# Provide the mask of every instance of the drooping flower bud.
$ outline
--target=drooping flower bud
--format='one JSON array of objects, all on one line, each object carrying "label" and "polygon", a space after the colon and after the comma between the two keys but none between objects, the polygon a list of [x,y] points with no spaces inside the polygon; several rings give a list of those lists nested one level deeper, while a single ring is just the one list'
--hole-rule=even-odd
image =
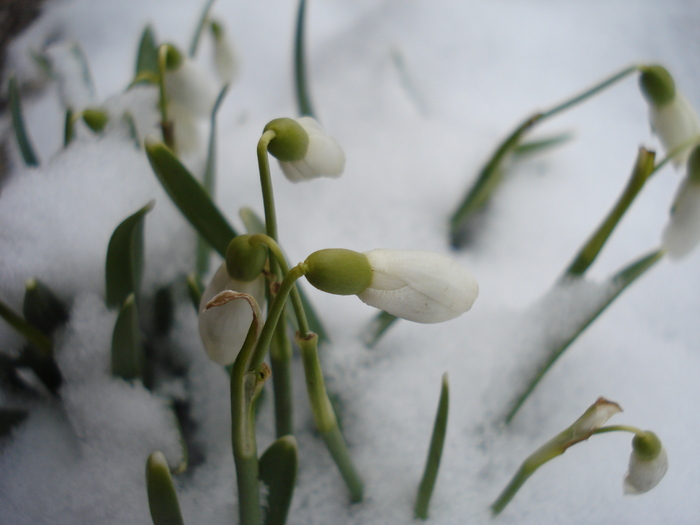
[{"label": "drooping flower bud", "polygon": [[225,366],[234,362],[244,343],[252,322],[257,318],[260,326],[263,322],[259,306],[265,304],[265,281],[262,274],[252,282],[243,282],[230,279],[225,262],[220,267],[205,290],[200,301],[199,330],[205,349],[212,360]]},{"label": "drooping flower bud", "polygon": [[679,186],[672,205],[670,219],[662,235],[662,245],[669,255],[675,259],[683,257],[693,250],[700,241],[700,145],[692,151],[688,160],[686,176]]},{"label": "drooping flower bud", "polygon": [[312,253],[305,261],[305,276],[312,285],[324,292],[339,295],[353,295],[361,293],[368,288],[372,279],[372,269],[366,256],[361,253],[345,249],[325,249]]},{"label": "drooping flower bud", "polygon": [[623,488],[625,494],[641,494],[647,492],[656,486],[668,470],[668,461],[666,452],[657,436],[653,432],[647,431],[636,434],[632,441],[633,450],[630,456],[629,467],[624,479]]},{"label": "drooping flower bud", "polygon": [[370,285],[357,296],[364,302],[400,318],[423,323],[435,323],[450,320],[468,311],[478,296],[478,285],[471,273],[446,256],[426,251],[403,251],[379,249],[364,253],[372,267],[372,279]]},{"label": "drooping flower bud", "polygon": [[264,244],[250,244],[250,235],[240,235],[231,240],[226,252],[226,265],[229,276],[233,279],[245,282],[249,282],[254,280],[259,277],[266,263],[268,254],[267,249]]},{"label": "drooping flower bud", "polygon": [[[683,95],[677,92],[673,79],[666,69],[661,66],[655,65],[642,68],[642,73],[640,77],[640,87],[649,104],[649,116],[652,130],[658,137],[667,153],[697,137],[700,133],[700,125],[696,113]],[[674,165],[678,168],[686,163],[693,144],[689,144],[688,147],[674,157]]]},{"label": "drooping flower bud", "polygon": [[216,84],[208,73],[196,62],[184,56],[173,46],[169,46],[166,58],[165,85],[168,102],[178,111],[188,113],[191,117],[202,118],[208,118],[217,97]]},{"label": "drooping flower bud", "polygon": [[231,84],[235,79],[237,75],[239,62],[235,48],[222,24],[216,21],[211,21],[210,28],[214,41],[214,62],[217,73],[223,84]]},{"label": "drooping flower bud", "polygon": [[316,120],[311,117],[302,117],[297,119],[276,119],[272,121],[265,127],[265,131],[271,129],[275,131],[277,135],[269,144],[269,152],[278,159],[281,168],[286,177],[293,182],[311,180],[322,176],[337,177],[341,175],[344,169],[345,157],[343,150],[333,138],[326,134]]}]

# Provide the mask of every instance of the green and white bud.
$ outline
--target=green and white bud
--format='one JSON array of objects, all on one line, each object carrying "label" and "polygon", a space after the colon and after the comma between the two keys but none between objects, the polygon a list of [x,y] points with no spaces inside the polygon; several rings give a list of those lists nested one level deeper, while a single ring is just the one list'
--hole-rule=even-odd
[{"label": "green and white bud", "polygon": [[641,89],[644,96],[650,105],[659,107],[671,103],[674,99],[676,95],[675,83],[671,75],[663,66],[658,65],[642,66],[639,80]]},{"label": "green and white bud", "polygon": [[223,84],[231,84],[235,79],[238,73],[239,65],[239,60],[235,48],[222,24],[217,21],[211,21],[210,28],[214,43],[214,63],[216,71]]},{"label": "green and white bud", "polygon": [[624,480],[623,489],[625,494],[641,494],[647,492],[656,486],[668,470],[668,460],[666,452],[659,439],[653,432],[645,431],[635,435],[632,441],[633,450],[630,456],[629,467]]},{"label": "green and white bud", "polygon": [[229,276],[235,280],[246,282],[252,281],[259,277],[267,261],[268,253],[266,246],[261,243],[251,244],[250,239],[251,235],[240,235],[231,240],[226,251],[226,265]]},{"label": "green and white bud", "polygon": [[327,293],[338,295],[355,295],[361,293],[369,287],[372,280],[372,269],[366,256],[361,253],[345,249],[325,249],[313,253],[304,261],[305,275],[308,281],[317,288]]},{"label": "green and white bud", "polygon": [[338,177],[342,174],[345,164],[345,155],[339,144],[325,132],[318,122],[311,117],[303,117],[296,119],[275,119],[266,126],[264,130],[273,129],[277,135],[270,143],[269,148],[270,153],[278,159],[280,167],[287,178],[293,182],[308,181],[322,176],[331,177]]}]

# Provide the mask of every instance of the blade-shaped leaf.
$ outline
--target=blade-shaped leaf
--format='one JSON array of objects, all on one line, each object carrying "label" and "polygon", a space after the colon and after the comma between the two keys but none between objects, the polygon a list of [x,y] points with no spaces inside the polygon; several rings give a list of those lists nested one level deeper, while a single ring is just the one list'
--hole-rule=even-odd
[{"label": "blade-shaped leaf", "polygon": [[149,456],[146,466],[146,480],[149,506],[152,519],[154,525],[184,525],[177,495],[165,457],[161,452],[154,452]]},{"label": "blade-shaped leaf", "polygon": [[13,73],[9,76],[8,96],[13,127],[18,144],[24,161],[27,166],[38,166],[39,162],[35,153],[28,135],[25,126],[19,91],[15,74]]},{"label": "blade-shaped leaf", "polygon": [[523,157],[545,152],[572,140],[574,136],[573,133],[567,132],[563,132],[556,135],[535,140],[525,141],[517,145],[513,150],[514,156]]},{"label": "blade-shaped leaf", "polygon": [[193,35],[189,51],[189,57],[194,57],[195,56],[203,29],[206,24],[208,18],[208,14],[212,5],[215,0],[207,0],[201,11],[199,19]]},{"label": "blade-shaped leaf", "polygon": [[291,435],[286,435],[274,441],[261,457],[259,461],[259,476],[261,480],[268,487],[267,508],[264,525],[283,525],[286,521],[288,511],[291,503],[296,477],[298,461],[298,450],[295,438]]},{"label": "blade-shaped leaf", "polygon": [[53,352],[53,346],[51,340],[43,333],[28,322],[10,307],[0,300],[0,315],[5,321],[22,335],[45,356],[51,356]]},{"label": "blade-shaped leaf", "polygon": [[148,157],[155,174],[170,197],[193,227],[209,242],[216,251],[224,257],[230,240],[237,235],[235,231],[207,194],[202,186],[164,143],[147,136],[145,146]]},{"label": "blade-shaped leaf", "polygon": [[69,315],[67,306],[57,297],[53,291],[40,281],[33,279],[29,279],[25,284],[25,293],[23,305],[23,313],[26,320],[44,334],[50,336],[55,329],[63,325],[68,321]]},{"label": "blade-shaped leaf", "polygon": [[135,68],[135,78],[143,77],[144,78],[149,77],[158,78],[159,73],[158,62],[158,46],[156,40],[155,34],[152,27],[149,25],[144,28],[140,41]]},{"label": "blade-shaped leaf", "polygon": [[371,348],[375,346],[379,340],[386,332],[398,319],[397,317],[381,310],[372,320],[367,327],[366,332],[363,338],[367,346]]},{"label": "blade-shaped leaf", "polygon": [[139,289],[143,267],[143,235],[145,215],[154,207],[156,201],[150,201],[149,203],[123,221],[115,230],[109,242],[106,261],[106,302],[109,307],[121,306],[130,294],[137,294]]},{"label": "blade-shaped leaf", "polygon": [[111,359],[112,375],[128,380],[143,378],[144,358],[143,346],[139,324],[137,307],[133,293],[128,296],[119,313],[113,333]]}]

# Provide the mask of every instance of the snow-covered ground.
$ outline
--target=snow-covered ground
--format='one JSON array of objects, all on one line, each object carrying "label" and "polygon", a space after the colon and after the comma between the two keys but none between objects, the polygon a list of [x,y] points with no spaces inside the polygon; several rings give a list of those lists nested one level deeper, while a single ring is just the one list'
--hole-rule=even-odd
[{"label": "snow-covered ground", "polygon": [[[321,122],[344,147],[347,163],[343,177],[291,185],[273,165],[281,243],[293,264],[320,248],[339,247],[362,251],[380,247],[429,250],[448,254],[474,272],[481,294],[470,313],[441,325],[398,322],[372,350],[360,338],[375,312],[355,298],[328,295],[306,287],[333,340],[320,351],[328,386],[338,404],[347,441],[366,486],[365,500],[349,506],[345,487],[313,427],[300,367],[296,362],[295,419],[300,450],[299,478],[288,522],[294,524],[387,524],[411,522],[443,373],[449,372],[451,405],[445,451],[429,514],[432,523],[692,524],[700,517],[700,456],[697,450],[700,361],[700,249],[680,261],[663,260],[627,290],[574,344],[550,371],[509,427],[499,424],[521,369],[527,368],[527,343],[557,318],[528,316],[623,189],[640,145],[660,148],[649,129],[646,104],[633,77],[541,127],[541,134],[574,131],[575,139],[560,148],[516,165],[493,200],[475,243],[461,252],[449,249],[447,218],[497,143],[528,114],[551,105],[634,63],[664,63],[691,104],[700,108],[700,6],[692,1],[593,0],[569,2],[538,0],[417,1],[397,0],[310,0],[308,7],[307,53],[313,102]],[[176,463],[179,440],[164,393],[188,398],[202,461],[175,479],[186,523],[237,523],[227,376],[200,348],[195,314],[181,280],[193,269],[195,235],[160,187],[145,156],[116,124],[99,138],[80,128],[77,139],[63,151],[63,111],[56,82],[24,100],[28,128],[42,162],[38,169],[25,169],[10,137],[13,168],[0,189],[0,298],[20,310],[26,278],[40,278],[72,305],[69,325],[57,334],[56,357],[65,380],[60,400],[19,400],[0,392],[1,406],[30,406],[30,417],[0,443],[0,522],[9,524],[150,523],[143,472],[147,455],[158,448]],[[295,1],[240,2],[217,0],[212,10],[236,41],[242,68],[219,113],[217,203],[240,230],[238,210],[245,205],[263,213],[254,150],[264,125],[274,117],[296,116],[291,70]],[[122,94],[132,77],[138,38],[148,22],[159,38],[187,49],[201,3],[182,0],[57,0],[12,46],[8,64],[24,83],[39,75],[28,55],[51,40],[75,39],[86,53],[96,90],[94,102],[110,108],[136,107],[144,123],[155,117],[155,91],[141,88]],[[116,313],[104,307],[104,268],[107,243],[117,223],[154,198],[157,206],[146,218],[146,265],[142,292],[147,302],[159,287],[176,282],[176,325],[168,338],[157,340],[186,371],[184,378],[153,392],[109,375],[109,350]],[[670,468],[657,488],[641,496],[622,496],[622,481],[631,448],[629,434],[597,435],[538,470],[499,517],[492,519],[488,508],[528,453],[570,424],[600,395],[619,402],[625,411],[610,420],[656,431],[668,452]],[[668,166],[648,184],[588,274],[595,283],[658,245],[681,173]],[[258,418],[259,450],[263,451],[275,436],[269,395]],[[16,352],[23,340],[0,322],[2,352]],[[201,149],[187,158],[194,171],[201,170]],[[558,314],[584,300],[573,294]],[[197,55],[205,62],[210,50],[205,44]]]}]

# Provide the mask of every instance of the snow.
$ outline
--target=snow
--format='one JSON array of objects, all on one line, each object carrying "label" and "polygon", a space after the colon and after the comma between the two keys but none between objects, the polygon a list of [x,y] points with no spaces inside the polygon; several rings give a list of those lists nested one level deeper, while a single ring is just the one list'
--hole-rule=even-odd
[{"label": "snow", "polygon": [[[413,502],[424,464],[443,373],[449,372],[451,405],[443,459],[430,509],[431,523],[695,524],[700,514],[696,400],[700,397],[699,250],[678,261],[662,260],[621,295],[558,360],[508,428],[499,423],[546,330],[573,318],[601,290],[603,280],[637,257],[657,247],[681,174],[669,166],[653,177],[609,241],[581,289],[567,295],[548,291],[622,190],[640,145],[661,148],[649,129],[646,105],[632,77],[542,126],[539,135],[573,130],[573,142],[514,166],[492,202],[473,246],[457,253],[448,247],[447,218],[494,147],[517,123],[633,63],[661,62],[673,73],[679,89],[694,107],[700,107],[697,19],[700,9],[694,2],[479,0],[472,2],[385,0],[309,2],[307,40],[312,99],[322,125],[344,147],[347,163],[343,177],[291,185],[272,161],[280,240],[292,264],[322,248],[430,250],[449,255],[476,275],[481,293],[470,312],[446,323],[427,326],[400,321],[370,350],[360,340],[375,312],[356,298],[327,295],[305,286],[333,340],[321,349],[321,359],[351,453],[366,484],[365,501],[349,506],[347,491],[313,427],[300,364],[295,361],[295,410],[300,467],[289,524],[395,524],[411,522]],[[200,4],[183,0],[68,0],[48,2],[41,18],[13,43],[8,60],[22,82],[45,86],[24,100],[27,126],[43,164],[25,169],[12,138],[8,141],[13,169],[0,188],[0,298],[20,311],[25,279],[40,278],[72,306],[69,325],[56,334],[56,356],[65,380],[60,400],[16,398],[1,392],[2,406],[28,406],[31,416],[0,443],[0,522],[16,524],[150,523],[143,470],[149,453],[161,449],[174,467],[180,460],[179,437],[166,394],[186,400],[195,425],[190,470],[175,477],[185,523],[236,523],[235,471],[230,446],[229,387],[225,371],[207,358],[198,337],[196,317],[181,280],[194,266],[195,235],[160,187],[142,150],[137,149],[117,118],[100,138],[80,125],[75,142],[62,150],[63,111],[56,83],[43,82],[27,54],[50,41],[76,40],[85,52],[98,100],[118,116],[128,107],[139,123],[140,138],[155,128],[154,93],[144,88],[123,93],[131,79],[140,32],[151,22],[158,38],[187,50]],[[254,148],[265,124],[275,117],[297,117],[290,75],[295,2],[235,2],[219,0],[211,12],[225,24],[243,63],[219,115],[217,203],[239,230],[238,210],[246,205],[263,214]],[[183,374],[176,380],[158,377],[154,391],[110,376],[109,349],[116,314],[103,306],[106,244],[118,223],[153,198],[157,204],[146,218],[146,262],[142,293],[147,306],[159,288],[172,283],[176,301],[172,334],[153,340]],[[609,421],[655,431],[669,454],[669,471],[658,487],[641,496],[622,496],[622,481],[631,449],[629,433],[594,436],[538,470],[499,517],[492,520],[488,508],[526,456],[575,420],[601,394],[626,410]],[[271,395],[265,397],[258,420],[259,452],[274,439]],[[0,321],[2,352],[18,352],[23,340]],[[203,150],[184,159],[195,172],[201,172]],[[197,54],[208,68],[211,48],[206,41]],[[11,129],[6,116],[0,129]]]}]

